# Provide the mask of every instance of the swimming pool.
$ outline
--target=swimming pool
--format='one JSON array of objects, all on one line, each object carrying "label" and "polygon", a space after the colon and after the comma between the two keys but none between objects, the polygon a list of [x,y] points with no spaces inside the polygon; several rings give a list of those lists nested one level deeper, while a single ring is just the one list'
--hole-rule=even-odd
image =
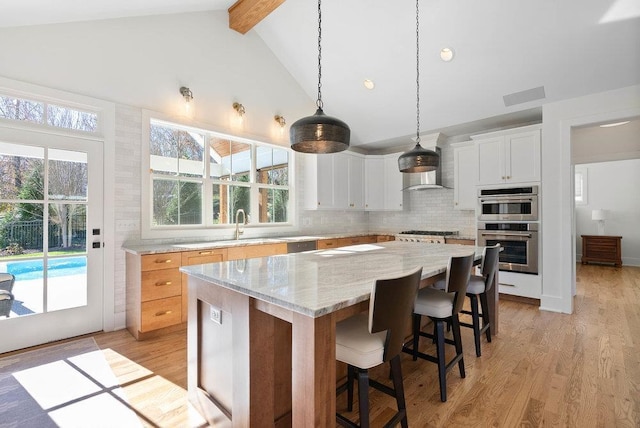
[{"label": "swimming pool", "polygon": [[[74,257],[52,258],[48,260],[48,277],[58,277],[83,274],[86,275],[86,256],[76,256]],[[7,272],[11,273],[16,276],[16,281],[21,280],[30,280],[43,278],[43,259],[38,260],[16,261],[6,263]]]}]

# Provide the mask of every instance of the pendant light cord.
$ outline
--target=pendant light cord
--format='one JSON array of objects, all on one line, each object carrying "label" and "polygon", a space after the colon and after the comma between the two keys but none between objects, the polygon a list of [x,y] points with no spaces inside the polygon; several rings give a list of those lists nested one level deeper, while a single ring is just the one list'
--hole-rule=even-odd
[{"label": "pendant light cord", "polygon": [[419,145],[420,143],[420,85],[419,52],[419,0],[416,0],[416,86],[417,90],[416,97],[417,100],[416,105],[416,117],[417,123],[416,140],[416,144]]},{"label": "pendant light cord", "polygon": [[321,47],[322,29],[321,25],[322,21],[321,6],[321,0],[318,0],[318,95],[316,103],[317,108],[322,110],[323,106],[321,91],[321,63],[322,51]]}]

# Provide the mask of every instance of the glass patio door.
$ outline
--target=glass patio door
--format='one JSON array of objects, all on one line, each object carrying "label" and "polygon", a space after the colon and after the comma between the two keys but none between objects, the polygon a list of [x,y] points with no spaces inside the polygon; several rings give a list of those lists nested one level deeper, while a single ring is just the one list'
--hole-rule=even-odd
[{"label": "glass patio door", "polygon": [[[28,131],[14,131],[0,134],[0,324],[4,333],[0,345],[0,353],[102,330],[103,324],[103,303],[102,196],[103,180],[102,141],[61,136]],[[13,285],[1,281],[10,273],[15,277]]]}]

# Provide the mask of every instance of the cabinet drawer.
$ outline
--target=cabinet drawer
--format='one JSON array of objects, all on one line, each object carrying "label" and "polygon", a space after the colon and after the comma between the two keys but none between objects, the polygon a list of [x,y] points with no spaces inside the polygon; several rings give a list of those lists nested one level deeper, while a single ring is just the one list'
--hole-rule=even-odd
[{"label": "cabinet drawer", "polygon": [[179,268],[181,265],[181,253],[178,252],[174,253],[169,253],[157,254],[143,255],[141,259],[141,271],[147,271],[161,269],[175,268]]},{"label": "cabinet drawer", "polygon": [[321,239],[323,240],[318,240],[317,245],[317,249],[323,249],[334,248],[338,247],[338,240],[336,239]]},{"label": "cabinet drawer", "polygon": [[365,244],[371,243],[375,243],[377,239],[375,236],[358,236],[360,237],[342,238],[338,239],[338,246],[340,247],[345,246]]},{"label": "cabinet drawer", "polygon": [[287,253],[287,243],[279,243],[277,244],[268,244],[228,248],[227,255],[228,260],[233,260],[264,257],[283,254]]},{"label": "cabinet drawer", "polygon": [[181,323],[181,296],[177,296],[150,301],[141,303],[141,317],[140,332],[146,332]]},{"label": "cabinet drawer", "polygon": [[182,266],[189,266],[193,265],[211,263],[225,261],[227,257],[227,249],[211,249],[209,250],[203,250],[183,252],[182,255]]},{"label": "cabinet drawer", "polygon": [[172,269],[165,269],[148,271],[142,272],[141,295],[142,302],[169,297],[181,295],[181,290],[182,276],[177,267]]}]

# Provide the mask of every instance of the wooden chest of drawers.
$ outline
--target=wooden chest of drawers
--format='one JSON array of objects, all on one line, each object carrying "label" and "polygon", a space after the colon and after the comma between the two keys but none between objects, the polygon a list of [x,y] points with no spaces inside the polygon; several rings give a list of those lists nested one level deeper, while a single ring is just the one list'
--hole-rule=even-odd
[{"label": "wooden chest of drawers", "polygon": [[581,261],[583,265],[589,262],[612,263],[617,267],[622,266],[621,249],[621,236],[587,235],[581,235],[582,239],[582,257]]}]

